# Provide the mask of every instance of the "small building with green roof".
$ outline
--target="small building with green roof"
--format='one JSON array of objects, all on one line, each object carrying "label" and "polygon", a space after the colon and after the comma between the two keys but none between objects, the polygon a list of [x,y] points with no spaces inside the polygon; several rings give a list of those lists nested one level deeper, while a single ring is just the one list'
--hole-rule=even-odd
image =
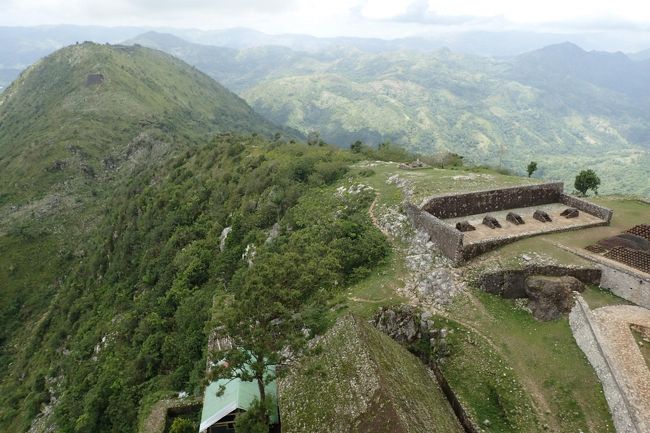
[{"label": "small building with green roof", "polygon": [[[235,419],[239,414],[247,411],[251,406],[254,400],[259,399],[259,391],[257,382],[246,382],[239,379],[223,379],[213,382],[206,388],[204,396],[199,433],[235,433]],[[274,404],[270,416],[270,424],[275,425],[280,424],[277,405],[277,388],[275,380],[266,386],[266,395],[273,398]],[[222,385],[225,389],[223,395],[217,396]]]}]

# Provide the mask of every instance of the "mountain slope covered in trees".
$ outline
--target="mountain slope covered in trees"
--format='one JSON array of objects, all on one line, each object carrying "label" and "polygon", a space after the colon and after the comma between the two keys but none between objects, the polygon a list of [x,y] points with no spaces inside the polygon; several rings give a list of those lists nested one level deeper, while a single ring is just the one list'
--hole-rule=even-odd
[{"label": "mountain slope covered in trees", "polygon": [[[0,427],[4,431],[19,431],[39,409],[40,400],[36,403],[29,399],[30,388],[20,378],[23,372],[17,360],[25,348],[23,344],[47,319],[52,303],[60,296],[72,269],[92,254],[87,240],[96,229],[106,209],[107,200],[128,192],[117,188],[142,171],[154,170],[175,154],[185,152],[205,143],[216,133],[275,135],[280,130],[257,114],[240,98],[194,68],[164,53],[141,47],[108,46],[86,43],[64,48],[27,69],[0,97],[0,265],[0,371],[6,398],[0,406],[1,425],[16,423],[11,429]],[[31,361],[47,370],[52,357],[40,346]]]}]

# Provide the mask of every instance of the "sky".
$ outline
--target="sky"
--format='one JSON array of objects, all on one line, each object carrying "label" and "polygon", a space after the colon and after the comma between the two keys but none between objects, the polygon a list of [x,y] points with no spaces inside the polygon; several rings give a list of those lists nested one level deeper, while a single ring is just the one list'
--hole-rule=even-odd
[{"label": "sky", "polygon": [[29,0],[0,0],[0,25],[80,24],[89,25],[165,27],[211,29],[247,27],[273,34],[286,33],[304,33],[319,36],[358,36],[392,38],[440,32],[452,32],[468,30],[505,30],[520,29],[553,32],[650,32],[650,2],[641,0],[548,0],[540,1],[518,0],[301,0]]}]

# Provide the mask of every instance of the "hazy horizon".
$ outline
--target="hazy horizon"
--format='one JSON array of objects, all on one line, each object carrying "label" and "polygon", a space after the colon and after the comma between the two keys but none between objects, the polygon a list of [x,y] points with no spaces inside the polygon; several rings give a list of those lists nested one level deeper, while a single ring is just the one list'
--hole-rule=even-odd
[{"label": "hazy horizon", "polygon": [[417,0],[393,2],[385,0],[334,0],[326,3],[313,0],[245,0],[234,3],[230,1],[193,0],[185,2],[141,0],[101,1],[90,4],[81,0],[0,0],[0,26],[23,27],[65,25],[87,25],[107,27],[133,27],[155,29],[215,31],[242,28],[251,29],[271,35],[302,34],[320,37],[345,37],[376,38],[388,40],[409,37],[441,37],[477,31],[503,32],[518,31],[546,34],[581,35],[608,42],[601,49],[610,50],[634,51],[650,47],[650,6],[627,0],[616,2],[589,2],[584,0],[569,2],[553,0],[538,4],[505,0],[487,3],[471,0],[444,2]]}]

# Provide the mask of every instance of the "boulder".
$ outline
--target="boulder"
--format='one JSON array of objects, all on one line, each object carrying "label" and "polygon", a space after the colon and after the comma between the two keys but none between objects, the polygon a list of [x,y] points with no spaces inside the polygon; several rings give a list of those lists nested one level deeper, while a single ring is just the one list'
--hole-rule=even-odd
[{"label": "boulder", "polygon": [[509,212],[506,217],[506,220],[516,225],[520,225],[525,223],[522,217],[519,215],[513,212]]},{"label": "boulder", "polygon": [[560,215],[566,218],[575,218],[579,216],[579,212],[577,209],[573,208],[568,208],[564,210]]},{"label": "boulder", "polygon": [[475,231],[476,229],[474,226],[467,221],[461,221],[456,224],[456,229],[462,232]]},{"label": "boulder", "polygon": [[486,215],[481,223],[491,228],[492,229],[501,228],[501,226],[497,219],[492,216],[488,215]]},{"label": "boulder", "polygon": [[534,219],[544,223],[548,222],[552,222],[552,220],[548,213],[539,209],[534,212],[533,217]]},{"label": "boulder", "polygon": [[557,277],[543,276],[531,276],[526,279],[526,294],[529,300],[529,307],[536,319],[544,321],[555,320],[570,312],[574,304],[575,300],[573,294],[574,291],[580,292],[584,291],[584,284],[574,277],[568,276]]},{"label": "boulder", "polygon": [[419,313],[413,308],[406,306],[390,308],[383,307],[377,313],[373,321],[376,328],[393,339],[401,343],[411,343],[420,339],[422,334],[421,317]]}]

